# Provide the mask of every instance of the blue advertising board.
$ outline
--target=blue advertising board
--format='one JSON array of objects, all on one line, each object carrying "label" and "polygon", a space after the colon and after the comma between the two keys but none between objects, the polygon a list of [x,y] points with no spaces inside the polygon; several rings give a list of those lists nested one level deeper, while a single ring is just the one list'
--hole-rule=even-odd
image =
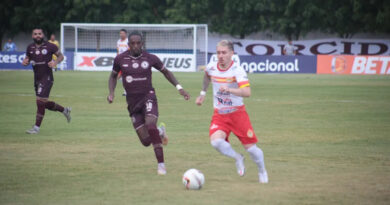
[{"label": "blue advertising board", "polygon": [[249,73],[316,73],[317,61],[316,56],[240,56],[241,63],[241,67]]},{"label": "blue advertising board", "polygon": [[[23,66],[21,63],[25,57],[25,52],[0,52],[0,70],[2,69],[21,70],[32,69],[32,68],[31,64],[27,66]],[[64,56],[66,57],[62,63],[61,61],[62,67],[65,70],[73,70],[73,66],[74,54],[73,52],[65,52]]]},{"label": "blue advertising board", "polygon": [[[316,73],[317,64],[317,60],[316,56],[299,56],[301,55],[295,56],[258,56],[240,55],[239,57],[241,65],[247,73],[253,73]],[[209,54],[209,59],[211,59],[212,54]]]}]

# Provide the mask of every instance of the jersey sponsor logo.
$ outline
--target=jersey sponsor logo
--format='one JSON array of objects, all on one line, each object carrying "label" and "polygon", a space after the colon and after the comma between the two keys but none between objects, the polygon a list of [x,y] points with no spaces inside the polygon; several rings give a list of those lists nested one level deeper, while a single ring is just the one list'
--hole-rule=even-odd
[{"label": "jersey sponsor logo", "polygon": [[134,81],[146,81],[147,79],[147,77],[139,78],[133,78],[132,76],[128,75],[125,79],[127,83],[130,83]]},{"label": "jersey sponsor logo", "polygon": [[39,55],[40,53],[39,49],[38,51],[37,49],[35,52],[36,55]]},{"label": "jersey sponsor logo", "polygon": [[139,67],[139,64],[137,63],[133,63],[132,66],[135,70],[136,69]]},{"label": "jersey sponsor logo", "polygon": [[121,66],[125,67],[128,67],[128,64],[124,64]]},{"label": "jersey sponsor logo", "polygon": [[219,91],[218,90],[217,95],[222,96],[229,96],[230,94],[230,92],[225,92]]},{"label": "jersey sponsor logo", "polygon": [[46,50],[48,49],[42,49],[42,54],[45,55],[46,55],[48,51]]},{"label": "jersey sponsor logo", "polygon": [[145,61],[144,60],[141,64],[141,66],[143,69],[147,69],[149,66],[149,62]]},{"label": "jersey sponsor logo", "polygon": [[133,81],[133,77],[129,75],[130,76],[126,76],[126,82],[131,83]]},{"label": "jersey sponsor logo", "polygon": [[232,100],[229,98],[224,98],[216,97],[218,102],[218,104],[220,104],[228,106],[232,106],[233,104]]}]

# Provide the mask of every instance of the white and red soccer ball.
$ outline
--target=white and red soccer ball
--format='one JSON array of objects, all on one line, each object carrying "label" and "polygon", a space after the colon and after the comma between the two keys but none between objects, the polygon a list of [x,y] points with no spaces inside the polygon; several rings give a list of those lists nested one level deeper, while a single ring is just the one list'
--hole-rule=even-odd
[{"label": "white and red soccer ball", "polygon": [[196,169],[192,169],[194,168],[187,170],[184,174],[182,178],[182,181],[186,189],[191,190],[197,190],[201,189],[205,182],[205,178],[203,173]]}]

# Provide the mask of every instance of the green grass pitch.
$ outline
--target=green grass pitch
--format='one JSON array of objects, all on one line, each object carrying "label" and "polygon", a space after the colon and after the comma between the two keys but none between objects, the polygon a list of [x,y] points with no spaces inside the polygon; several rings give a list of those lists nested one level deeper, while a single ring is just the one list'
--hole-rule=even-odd
[{"label": "green grass pitch", "polygon": [[[0,76],[0,204],[209,204],[390,204],[390,76],[276,75],[250,74],[252,96],[245,100],[255,131],[260,141],[259,146],[264,150],[270,183],[265,185],[258,183],[256,167],[235,137],[230,137],[233,147],[246,157],[247,174],[242,178],[236,174],[234,161],[217,153],[209,144],[208,129],[212,112],[212,101],[210,91],[204,106],[198,108],[193,101],[200,92],[202,73],[174,73],[193,98],[187,102],[181,98],[175,88],[166,81],[160,73],[153,73],[153,79],[159,102],[160,120],[166,123],[171,142],[165,149],[168,176],[157,176],[153,150],[142,146],[133,129],[126,107],[125,99],[121,95],[123,89],[118,82],[114,104],[106,103],[108,72],[87,72],[65,71],[55,73],[55,83],[51,93],[51,99],[62,105],[72,107],[72,122],[67,124],[63,114],[47,111],[39,135],[28,135],[23,132],[34,124],[36,108],[33,87],[33,73],[29,71],[1,71]],[[206,182],[201,191],[186,191],[180,178],[188,168],[198,168],[205,174]]]}]

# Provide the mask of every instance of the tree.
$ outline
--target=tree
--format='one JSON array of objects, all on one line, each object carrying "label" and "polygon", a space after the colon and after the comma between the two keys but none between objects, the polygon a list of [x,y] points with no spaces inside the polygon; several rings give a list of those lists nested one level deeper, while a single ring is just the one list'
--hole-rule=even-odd
[{"label": "tree", "polygon": [[5,0],[0,4],[0,49],[4,48],[3,47],[2,44],[2,40],[5,35],[9,35],[10,34],[9,29],[10,31],[11,25],[10,19],[14,14],[14,6],[18,4],[21,1]]}]

